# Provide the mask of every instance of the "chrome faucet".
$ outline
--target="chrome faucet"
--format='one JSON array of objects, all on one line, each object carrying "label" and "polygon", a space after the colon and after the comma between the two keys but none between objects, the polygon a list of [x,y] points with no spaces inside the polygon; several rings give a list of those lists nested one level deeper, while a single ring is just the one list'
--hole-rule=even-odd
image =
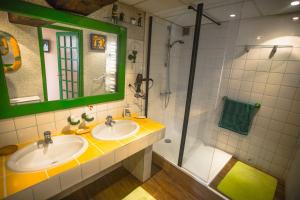
[{"label": "chrome faucet", "polygon": [[46,146],[52,143],[53,143],[53,141],[51,137],[51,132],[49,131],[45,131],[44,134],[44,140],[39,140],[37,143],[38,147],[40,147],[40,145]]},{"label": "chrome faucet", "polygon": [[106,117],[106,120],[105,125],[108,126],[112,127],[115,122],[112,117],[113,116],[109,115]]}]

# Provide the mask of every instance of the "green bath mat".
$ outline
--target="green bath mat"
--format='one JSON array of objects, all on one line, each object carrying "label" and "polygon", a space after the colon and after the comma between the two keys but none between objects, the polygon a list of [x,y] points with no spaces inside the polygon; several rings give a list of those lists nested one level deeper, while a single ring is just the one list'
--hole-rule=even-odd
[{"label": "green bath mat", "polygon": [[125,200],[157,200],[152,196],[146,191],[141,187],[138,187],[129,194],[124,198],[122,199]]},{"label": "green bath mat", "polygon": [[277,180],[273,177],[267,174],[247,165],[243,163],[238,161],[227,174],[222,180],[217,187],[218,190],[225,195],[233,200],[273,200],[277,184]]}]

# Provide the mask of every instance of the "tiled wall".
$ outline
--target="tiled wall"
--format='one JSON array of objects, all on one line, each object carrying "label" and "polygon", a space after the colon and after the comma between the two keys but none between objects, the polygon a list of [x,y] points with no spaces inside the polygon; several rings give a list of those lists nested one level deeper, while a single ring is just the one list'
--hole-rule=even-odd
[{"label": "tiled wall", "polygon": [[[226,29],[222,32],[220,27],[209,25],[203,25],[203,36],[206,40],[201,43],[201,52],[206,54],[200,57],[200,69],[197,74],[199,78],[199,84],[195,84],[198,89],[201,100],[193,104],[194,108],[204,111],[202,119],[206,120],[204,129],[198,129],[198,138],[204,138],[205,142],[213,145],[234,155],[243,161],[250,163],[280,178],[285,178],[290,163],[293,158],[297,145],[299,146],[300,126],[300,35],[299,23],[292,21],[290,15],[249,19],[222,24]],[[244,136],[217,127],[222,105],[222,96],[227,96],[231,98],[245,102],[258,103],[262,105],[254,120],[249,136]],[[278,48],[273,58],[268,58],[273,48],[250,48],[249,53],[244,50],[244,44],[254,45],[290,45],[294,47]],[[197,92],[192,101],[197,101]],[[259,41],[256,36],[264,36]]]},{"label": "tiled wall", "polygon": [[[86,107],[80,107],[72,109],[61,110],[33,115],[0,120],[0,147],[10,144],[16,144],[31,141],[43,136],[43,131],[50,130],[54,132],[59,132],[67,130],[69,128],[67,120],[68,116],[73,115],[80,117],[87,109]],[[132,63],[126,58],[127,61],[126,66],[126,77],[125,100],[120,101],[105,103],[94,105],[92,112],[96,120],[104,120],[107,115],[121,116],[123,111],[124,106],[128,105],[132,113],[143,114],[143,100],[134,98],[134,93],[128,87],[129,83],[133,84],[135,80],[137,73],[143,73],[144,61],[144,27],[140,28],[135,26],[127,25],[127,29],[130,34],[128,35],[127,48],[127,54],[131,52],[134,48],[138,51],[136,63]],[[105,7],[103,12],[101,12],[102,9],[91,14],[89,17],[102,20],[109,10],[109,7]],[[125,11],[129,10],[133,12],[131,7],[124,6]],[[135,14],[139,12],[138,10],[134,10]]]}]

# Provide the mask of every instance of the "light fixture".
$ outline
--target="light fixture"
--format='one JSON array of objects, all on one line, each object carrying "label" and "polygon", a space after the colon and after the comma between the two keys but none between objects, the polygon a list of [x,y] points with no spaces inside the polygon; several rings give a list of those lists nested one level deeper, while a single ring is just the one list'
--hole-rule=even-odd
[{"label": "light fixture", "polygon": [[232,18],[236,17],[236,14],[230,14],[229,16]]},{"label": "light fixture", "polygon": [[292,6],[296,6],[300,4],[300,1],[293,1],[289,4]]},{"label": "light fixture", "polygon": [[256,39],[259,40],[263,38],[263,36],[257,36]]},{"label": "light fixture", "polygon": [[299,17],[297,16],[293,17],[292,18],[293,21],[298,21],[299,19]]}]

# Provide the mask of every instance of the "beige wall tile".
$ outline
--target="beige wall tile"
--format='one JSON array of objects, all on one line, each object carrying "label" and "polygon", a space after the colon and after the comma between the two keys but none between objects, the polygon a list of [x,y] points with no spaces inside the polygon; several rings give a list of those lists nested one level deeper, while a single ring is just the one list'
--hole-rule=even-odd
[{"label": "beige wall tile", "polygon": [[61,192],[60,183],[59,177],[57,176],[53,177],[52,177],[34,186],[33,189],[34,199],[37,200],[41,200],[48,199],[53,196]]},{"label": "beige wall tile", "polygon": [[126,146],[123,146],[115,151],[115,161],[116,163],[121,161],[128,157],[129,155],[128,156],[129,150],[128,145],[124,145]]},{"label": "beige wall tile", "polygon": [[39,125],[53,122],[54,120],[54,113],[52,112],[46,112],[48,113],[44,113],[36,114],[37,125],[38,124]]},{"label": "beige wall tile", "polygon": [[55,117],[55,121],[66,120],[70,115],[70,111],[68,110],[58,110],[60,111],[55,111],[54,113]]},{"label": "beige wall tile", "polygon": [[39,138],[38,133],[37,127],[35,126],[33,127],[31,127],[17,130],[17,133],[18,139],[20,143],[24,143],[30,141],[35,140]]},{"label": "beige wall tile", "polygon": [[81,166],[74,168],[67,171],[59,175],[61,185],[61,189],[64,190],[80,182],[81,182],[82,178],[81,171]]},{"label": "beige wall tile", "polygon": [[35,115],[29,115],[31,116],[26,116],[18,117],[14,119],[15,123],[16,129],[20,129],[34,126],[36,125],[36,120]]},{"label": "beige wall tile", "polygon": [[38,125],[38,132],[40,137],[43,137],[43,133],[46,131],[51,131],[52,133],[56,132],[56,129],[55,124],[53,121],[52,123],[42,124],[43,125]]},{"label": "beige wall tile", "polygon": [[14,121],[11,119],[3,119],[5,120],[0,120],[0,133],[3,133],[15,130],[15,128]]},{"label": "beige wall tile", "polygon": [[13,145],[18,144],[18,140],[16,131],[11,131],[13,132],[9,132],[0,134],[0,148],[7,145]]},{"label": "beige wall tile", "polygon": [[116,163],[115,160],[115,152],[110,152],[112,153],[109,153],[105,155],[101,156],[101,158],[99,158],[99,167],[100,171],[101,171],[115,164]]},{"label": "beige wall tile", "polygon": [[86,179],[98,173],[99,171],[100,173],[99,158],[98,158],[96,159],[95,159],[91,161],[85,163],[81,166],[82,170],[82,175],[83,179]]},{"label": "beige wall tile", "polygon": [[31,188],[25,190],[15,193],[17,194],[12,195],[5,199],[8,200],[35,200],[33,196],[33,192]]}]

